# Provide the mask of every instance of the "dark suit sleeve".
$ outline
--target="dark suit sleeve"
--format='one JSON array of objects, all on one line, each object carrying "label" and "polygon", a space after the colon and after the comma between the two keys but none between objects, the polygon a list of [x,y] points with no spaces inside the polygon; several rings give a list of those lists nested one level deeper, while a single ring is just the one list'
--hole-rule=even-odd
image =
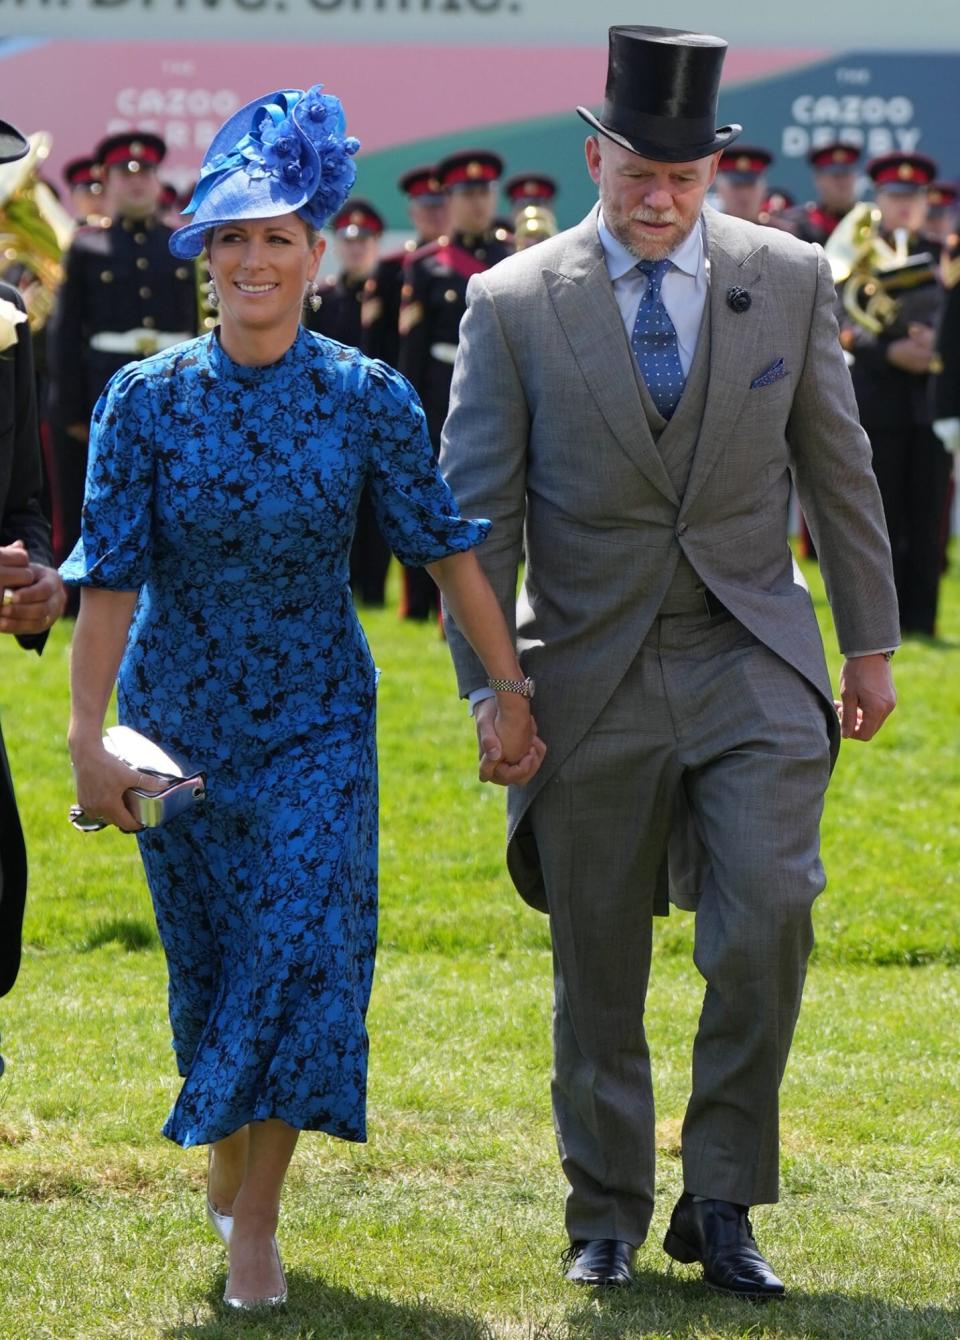
[{"label": "dark suit sleeve", "polygon": [[840,347],[834,309],[835,292],[829,264],[818,247],[818,273],[804,361],[799,377],[787,430],[800,502],[814,539],[842,651],[894,647],[900,642],[899,617],[884,513],[873,468],[870,444],[860,424],[850,376]]},{"label": "dark suit sleeve", "polygon": [[[515,638],[517,577],[522,555],[530,416],[522,381],[493,299],[481,275],[471,278],[467,293],[468,307],[462,321],[448,415],[443,431],[440,466],[463,516],[481,515],[492,521],[490,535],[476,553],[502,608],[511,637]],[[461,697],[486,684],[486,670],[451,618],[445,624]]]},{"label": "dark suit sleeve", "polygon": [[61,427],[88,423],[90,410],[88,402],[84,363],[84,317],[85,253],[74,243],[67,252],[63,281],[59,289],[47,330],[47,345],[50,376],[50,402],[52,418]]},{"label": "dark suit sleeve", "polygon": [[[12,385],[14,412],[11,436],[8,443],[9,457],[9,480],[0,519],[0,544],[8,545],[19,539],[24,543],[32,561],[48,566],[53,565],[49,525],[41,507],[42,471],[31,338],[28,322],[23,322],[17,326],[17,344],[0,357],[12,358]],[[40,650],[48,635],[42,633],[18,639],[24,647]],[[2,296],[23,309],[23,303],[14,290],[4,287]]]}]

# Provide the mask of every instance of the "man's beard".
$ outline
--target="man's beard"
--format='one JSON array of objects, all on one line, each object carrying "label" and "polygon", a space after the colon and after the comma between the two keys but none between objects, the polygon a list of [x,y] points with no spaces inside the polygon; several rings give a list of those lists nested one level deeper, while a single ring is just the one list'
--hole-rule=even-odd
[{"label": "man's beard", "polygon": [[[687,225],[677,213],[660,214],[646,209],[635,209],[625,217],[612,213],[604,206],[604,221],[614,236],[635,259],[655,261],[663,259],[683,243],[693,230],[697,222],[698,215]],[[662,240],[651,238],[640,241],[630,232],[630,222],[672,224],[679,230],[664,236]]]}]

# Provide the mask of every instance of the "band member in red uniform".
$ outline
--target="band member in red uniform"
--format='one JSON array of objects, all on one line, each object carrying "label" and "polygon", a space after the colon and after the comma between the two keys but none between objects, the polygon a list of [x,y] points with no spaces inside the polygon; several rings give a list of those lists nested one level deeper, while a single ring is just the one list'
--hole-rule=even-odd
[{"label": "band member in red uniform", "polygon": [[[436,175],[449,200],[451,234],[413,253],[406,263],[400,315],[399,370],[409,379],[421,397],[434,450],[439,454],[440,436],[447,411],[461,319],[466,309],[466,290],[469,278],[488,269],[513,252],[513,246],[494,225],[497,202],[497,186],[504,166],[499,156],[487,150],[454,153],[439,164]],[[430,619],[438,609],[436,585],[422,569],[405,569],[404,617],[422,620]]]}]

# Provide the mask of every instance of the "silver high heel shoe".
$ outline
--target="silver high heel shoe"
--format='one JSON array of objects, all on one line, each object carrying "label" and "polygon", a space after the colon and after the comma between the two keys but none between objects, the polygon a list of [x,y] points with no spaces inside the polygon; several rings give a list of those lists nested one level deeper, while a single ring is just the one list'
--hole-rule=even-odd
[{"label": "silver high heel shoe", "polygon": [[229,1246],[233,1225],[233,1214],[222,1214],[217,1211],[208,1197],[206,1203],[206,1211],[208,1223],[213,1231],[225,1246]]},{"label": "silver high heel shoe", "polygon": [[282,1281],[282,1290],[279,1294],[250,1299],[231,1295],[225,1291],[223,1299],[225,1305],[236,1310],[245,1310],[250,1311],[278,1307],[287,1301],[288,1291],[286,1279],[279,1253],[276,1237],[273,1237],[272,1242]]},{"label": "silver high heel shoe", "polygon": [[212,1230],[225,1246],[229,1246],[233,1223],[233,1214],[221,1213],[215,1208],[210,1198],[209,1189],[209,1176],[212,1159],[212,1149],[208,1154],[208,1176],[206,1206],[207,1220]]}]

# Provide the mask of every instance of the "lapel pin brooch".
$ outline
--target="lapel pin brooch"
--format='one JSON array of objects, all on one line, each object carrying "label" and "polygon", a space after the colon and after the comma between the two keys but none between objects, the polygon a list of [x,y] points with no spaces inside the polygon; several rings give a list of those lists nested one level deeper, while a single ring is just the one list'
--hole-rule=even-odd
[{"label": "lapel pin brooch", "polygon": [[737,286],[733,286],[727,291],[726,298],[727,304],[732,311],[739,314],[745,312],[750,308],[752,301],[750,293],[746,290]]}]

